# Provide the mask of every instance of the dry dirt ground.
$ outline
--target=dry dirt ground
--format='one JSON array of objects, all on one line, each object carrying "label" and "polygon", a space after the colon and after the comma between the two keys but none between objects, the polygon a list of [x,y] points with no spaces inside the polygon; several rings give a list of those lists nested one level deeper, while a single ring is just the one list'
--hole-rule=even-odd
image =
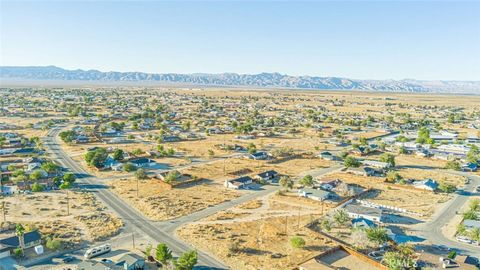
[{"label": "dry dirt ground", "polygon": [[440,170],[430,169],[432,170],[412,169],[399,169],[399,174],[406,179],[423,180],[429,178],[433,179],[439,182],[444,182],[450,184],[460,187],[464,185],[466,178],[462,176],[451,174],[447,172]]},{"label": "dry dirt ground", "polygon": [[[176,234],[199,249],[206,250],[218,257],[233,269],[291,269],[300,261],[304,260],[328,248],[332,243],[306,228],[306,224],[323,215],[325,211],[333,206],[326,203],[322,208],[322,203],[298,197],[293,193],[283,195],[271,194],[216,214],[178,229]],[[297,234],[306,240],[305,248],[294,248],[290,243],[290,239]]]},{"label": "dry dirt ground", "polygon": [[426,219],[434,213],[436,204],[444,202],[450,199],[450,196],[445,194],[436,194],[432,192],[403,187],[399,185],[388,185],[384,183],[385,177],[369,177],[354,175],[346,173],[334,173],[328,176],[334,179],[340,179],[345,182],[358,184],[367,188],[371,188],[376,190],[376,192],[370,195],[366,200],[379,204],[398,207],[420,214],[422,218]]},{"label": "dry dirt ground", "polygon": [[177,218],[232,199],[238,197],[241,193],[226,189],[220,184],[204,182],[193,185],[171,189],[165,184],[159,180],[151,179],[138,181],[139,189],[139,195],[137,198],[137,180],[132,178],[125,180],[115,180],[111,182],[112,190],[118,195],[136,208],[149,218],[153,220],[160,221]]},{"label": "dry dirt ground", "polygon": [[84,240],[95,241],[102,240],[117,234],[123,226],[123,222],[113,214],[109,212],[100,202],[96,200],[93,194],[89,193],[73,191],[68,192],[68,200],[70,208],[70,215],[67,214],[67,196],[65,192],[57,191],[51,191],[49,192],[43,192],[4,197],[7,219],[8,222],[25,224],[33,228],[38,228],[43,235],[55,238],[73,244],[82,242]]}]

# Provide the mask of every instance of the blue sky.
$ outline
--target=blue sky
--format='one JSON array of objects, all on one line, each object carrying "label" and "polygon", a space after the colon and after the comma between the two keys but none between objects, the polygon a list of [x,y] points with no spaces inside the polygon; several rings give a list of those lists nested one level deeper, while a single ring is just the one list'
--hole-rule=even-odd
[{"label": "blue sky", "polygon": [[0,0],[0,51],[0,65],[55,65],[66,68],[98,69],[104,71],[130,71],[192,73],[198,72],[213,73],[231,72],[246,73],[277,72],[294,75],[337,76],[361,79],[401,79],[406,78],[460,80],[480,80],[480,2],[360,2],[183,2],[127,1],[44,2],[40,1],[26,2]]}]

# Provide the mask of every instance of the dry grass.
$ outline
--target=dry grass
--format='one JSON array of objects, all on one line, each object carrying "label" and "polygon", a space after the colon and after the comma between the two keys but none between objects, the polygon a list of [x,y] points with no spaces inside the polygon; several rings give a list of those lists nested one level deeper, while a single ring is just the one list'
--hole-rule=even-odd
[{"label": "dry grass", "polygon": [[118,195],[136,208],[149,218],[157,221],[174,219],[203,209],[238,197],[239,193],[225,188],[217,184],[209,184],[205,183],[182,188],[169,189],[166,185],[157,180],[143,180],[139,182],[139,197],[136,196],[136,187],[137,181],[132,178],[127,180],[117,180],[112,182],[113,191]]}]

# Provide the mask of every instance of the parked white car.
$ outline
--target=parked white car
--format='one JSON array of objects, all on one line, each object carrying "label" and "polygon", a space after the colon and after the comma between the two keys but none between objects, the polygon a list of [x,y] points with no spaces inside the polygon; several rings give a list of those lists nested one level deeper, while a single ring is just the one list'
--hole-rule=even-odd
[{"label": "parked white car", "polygon": [[472,243],[472,239],[471,241],[469,238],[462,236],[458,236],[456,237],[457,241],[470,244]]}]

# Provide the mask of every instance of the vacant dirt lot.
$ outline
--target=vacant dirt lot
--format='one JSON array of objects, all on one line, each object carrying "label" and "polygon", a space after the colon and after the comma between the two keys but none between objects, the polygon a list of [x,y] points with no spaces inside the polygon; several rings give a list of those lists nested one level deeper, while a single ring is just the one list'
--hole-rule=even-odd
[{"label": "vacant dirt lot", "polygon": [[[298,197],[293,193],[283,195],[271,194],[216,214],[181,228],[176,232],[179,236],[200,249],[205,249],[219,257],[233,269],[288,269],[293,267],[299,262],[327,248],[330,244],[314,233],[303,227],[314,219],[322,216],[323,211],[331,207],[327,203],[323,208],[321,203]],[[307,242],[304,248],[293,248],[289,240],[296,235],[300,236]]]},{"label": "vacant dirt lot", "polygon": [[170,189],[164,184],[158,180],[151,179],[139,181],[139,195],[137,198],[137,180],[133,179],[117,180],[111,182],[114,192],[118,194],[121,198],[127,201],[148,217],[153,220],[159,221],[172,219],[192,213],[203,209],[238,197],[240,193],[235,191],[229,190],[218,184],[205,182],[190,186]]},{"label": "vacant dirt lot", "polygon": [[104,239],[117,234],[123,225],[123,222],[115,216],[107,211],[95,198],[93,194],[73,191],[68,191],[68,201],[71,213],[67,214],[67,193],[58,191],[35,193],[27,195],[20,195],[5,197],[3,199],[6,203],[7,219],[11,222],[26,224],[37,228],[45,235],[60,239],[72,243],[78,243],[84,240],[89,240],[94,241]]}]

